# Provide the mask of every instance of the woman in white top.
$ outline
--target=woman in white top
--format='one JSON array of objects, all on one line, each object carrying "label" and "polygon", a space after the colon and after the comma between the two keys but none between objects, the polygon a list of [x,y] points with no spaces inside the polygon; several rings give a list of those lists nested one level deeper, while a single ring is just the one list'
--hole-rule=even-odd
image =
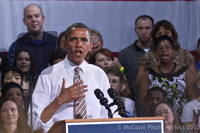
[{"label": "woman in white top", "polygon": [[[198,132],[200,129],[200,117],[199,119],[200,115],[199,116],[200,112],[200,95],[199,97],[193,100],[186,104],[183,108],[182,114],[181,121],[188,130],[190,130],[194,132]],[[198,70],[197,74],[197,78],[196,82],[199,87],[200,83],[200,70]]]},{"label": "woman in white top", "polygon": [[135,104],[136,103],[132,100],[131,99],[131,93],[127,83],[125,81],[123,77],[123,75],[117,66],[112,66],[104,68],[104,70],[106,73],[109,79],[109,80],[111,87],[115,90],[116,94],[120,97],[123,102],[124,103],[127,116],[128,117],[132,117],[133,115]]}]

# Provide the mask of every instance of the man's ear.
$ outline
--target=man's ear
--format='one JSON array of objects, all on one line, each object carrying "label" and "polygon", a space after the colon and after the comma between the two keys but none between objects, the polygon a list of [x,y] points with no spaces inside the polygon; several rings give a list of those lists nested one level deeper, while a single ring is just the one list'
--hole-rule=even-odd
[{"label": "man's ear", "polygon": [[45,21],[45,15],[42,16],[43,22],[44,24]]},{"label": "man's ear", "polygon": [[134,30],[137,35],[136,31],[136,27],[135,26]]},{"label": "man's ear", "polygon": [[25,26],[26,25],[25,22],[25,18],[23,18],[23,22]]}]

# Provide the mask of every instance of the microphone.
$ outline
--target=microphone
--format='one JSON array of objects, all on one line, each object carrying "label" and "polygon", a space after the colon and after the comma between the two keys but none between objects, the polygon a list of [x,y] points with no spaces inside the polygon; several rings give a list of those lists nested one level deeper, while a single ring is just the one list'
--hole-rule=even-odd
[{"label": "microphone", "polygon": [[119,111],[119,115],[121,115],[123,117],[127,117],[126,110],[125,112],[125,107],[121,99],[122,98],[119,98],[113,88],[109,88],[107,92],[108,92],[109,95],[113,100],[114,98],[113,103],[118,106],[117,112],[118,111]]},{"label": "microphone", "polygon": [[108,106],[108,102],[107,98],[105,98],[103,93],[100,89],[96,89],[94,92],[98,100],[99,99],[100,100],[100,104],[104,106],[105,106],[105,107],[108,111],[108,116],[109,118],[113,118],[111,110],[109,104]]},{"label": "microphone", "polygon": [[96,96],[100,101],[100,104],[105,106],[106,107],[110,107],[108,106],[108,102],[107,98],[104,97],[104,95],[100,89],[96,89],[94,92]]}]

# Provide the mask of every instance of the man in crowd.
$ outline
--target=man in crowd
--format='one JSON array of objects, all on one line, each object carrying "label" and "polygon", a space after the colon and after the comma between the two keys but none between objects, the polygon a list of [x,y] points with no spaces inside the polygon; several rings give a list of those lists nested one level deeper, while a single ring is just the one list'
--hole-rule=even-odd
[{"label": "man in crowd", "polygon": [[24,16],[23,21],[27,28],[28,32],[24,35],[18,39],[10,46],[8,54],[8,57],[10,64],[11,67],[13,63],[14,54],[21,50],[25,50],[29,52],[31,55],[34,61],[36,72],[39,75],[40,72],[49,65],[50,57],[51,53],[55,50],[56,45],[57,37],[54,36],[46,32],[44,32],[43,28],[43,24],[45,21],[45,17],[41,8],[41,7],[35,4],[31,4],[27,6],[26,6],[24,10]]},{"label": "man in crowd", "polygon": [[154,24],[154,22],[153,18],[147,15],[140,15],[135,21],[135,33],[137,34],[138,38],[135,42],[126,48],[121,50],[121,51],[119,54],[118,59],[120,63],[124,68],[124,71],[128,81],[129,86],[131,90],[133,99],[135,101],[138,114],[140,116],[139,106],[138,95],[139,95],[138,92],[137,88],[135,84],[136,79],[138,70],[138,64],[140,57],[144,55],[150,49],[151,43],[151,32],[153,28]]},{"label": "man in crowd", "polygon": [[[81,23],[75,23],[68,27],[65,34],[65,41],[64,48],[67,52],[66,58],[58,64],[53,66],[49,67],[42,72],[39,77],[33,94],[33,108],[32,112],[33,118],[33,129],[36,130],[43,128],[46,133],[56,121],[68,119],[81,119],[104,118],[108,118],[108,111],[101,105],[100,105],[99,101],[94,94],[95,89],[99,88],[104,94],[108,99],[108,103],[111,103],[111,100],[108,95],[107,91],[110,86],[109,81],[106,75],[101,68],[87,63],[84,59],[88,52],[92,49],[93,45],[91,41],[91,33],[89,28],[85,25]],[[29,109],[29,126],[31,122],[31,112]],[[112,109],[116,109],[115,105]],[[116,113],[115,117],[119,117]]]}]

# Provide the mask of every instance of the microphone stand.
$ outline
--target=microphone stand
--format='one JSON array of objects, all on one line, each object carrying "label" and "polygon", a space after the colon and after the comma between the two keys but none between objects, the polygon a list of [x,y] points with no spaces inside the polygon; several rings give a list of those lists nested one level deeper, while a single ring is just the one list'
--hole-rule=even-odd
[{"label": "microphone stand", "polygon": [[31,71],[27,72],[26,79],[28,82],[29,80],[29,85],[30,99],[30,104],[31,118],[31,133],[33,133],[33,121],[32,110],[33,104],[32,106],[32,101],[33,87],[33,82],[35,81],[36,77],[36,72],[35,71],[33,72],[29,72]]},{"label": "microphone stand", "polygon": [[113,118],[113,115],[109,106],[105,108],[108,110],[108,118]]},{"label": "microphone stand", "polygon": [[115,99],[114,102],[110,103],[108,106],[110,107],[116,105],[119,107],[113,112],[113,114],[117,112],[118,110],[118,114],[122,117],[127,117],[127,115],[125,111],[124,113],[125,109],[124,105],[120,105],[116,104]]},{"label": "microphone stand", "polygon": [[113,118],[113,115],[109,105],[103,103],[107,102],[106,103],[108,102],[106,98],[104,97],[100,99],[100,101],[101,105],[105,105],[104,106],[108,111],[108,118]]}]

